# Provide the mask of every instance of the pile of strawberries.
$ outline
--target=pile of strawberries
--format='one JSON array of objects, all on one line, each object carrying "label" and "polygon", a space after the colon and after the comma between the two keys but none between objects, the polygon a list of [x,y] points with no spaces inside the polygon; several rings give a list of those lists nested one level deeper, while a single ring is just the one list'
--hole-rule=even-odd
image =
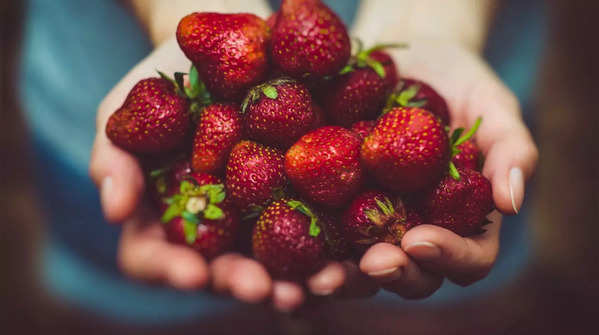
[{"label": "pile of strawberries", "polygon": [[480,174],[481,154],[471,139],[480,121],[468,133],[460,128],[449,134],[449,112],[444,99],[425,83],[410,79],[400,79],[394,61],[383,49],[396,45],[382,45],[364,49],[357,43],[353,54],[346,28],[336,14],[318,0],[284,0],[280,10],[266,21],[251,14],[192,13],[180,21],[177,31],[178,45],[193,64],[188,74],[175,73],[173,80],[161,72],[159,77],[141,80],[133,87],[122,106],[109,119],[105,132],[114,144],[137,155],[147,171],[147,193],[159,209],[169,239],[175,243],[187,244],[209,258],[231,250],[251,253],[277,277],[301,279],[317,270],[329,259],[342,259],[359,256],[368,246],[378,242],[399,243],[407,230],[419,224],[439,225],[463,236],[480,233],[489,213],[494,207],[490,182]]}]

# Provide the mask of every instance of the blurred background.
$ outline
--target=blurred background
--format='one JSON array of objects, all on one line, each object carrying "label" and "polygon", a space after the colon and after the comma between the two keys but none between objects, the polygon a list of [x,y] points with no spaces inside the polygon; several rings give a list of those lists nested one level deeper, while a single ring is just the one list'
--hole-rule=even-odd
[{"label": "blurred background", "polygon": [[[459,291],[460,299],[453,298],[450,288],[438,292],[437,303],[418,302],[406,304],[376,303],[369,301],[317,301],[293,315],[275,314],[266,306],[233,305],[224,313],[215,313],[200,320],[184,316],[196,308],[193,299],[162,289],[130,283],[113,268],[114,253],[94,252],[101,249],[115,250],[118,229],[113,226],[94,236],[86,235],[86,223],[99,213],[97,197],[82,195],[78,191],[92,183],[75,177],[69,183],[42,183],[69,170],[71,162],[46,163],[54,150],[43,136],[31,135],[53,121],[44,110],[43,99],[32,89],[44,71],[22,65],[31,63],[31,57],[45,57],[56,63],[63,59],[55,54],[36,52],[32,39],[40,39],[46,43],[63,43],[66,51],[77,52],[70,40],[48,40],[41,26],[27,26],[33,15],[47,16],[48,23],[59,26],[64,19],[80,19],[83,26],[91,24],[88,17],[59,17],[48,11],[29,11],[32,5],[50,10],[60,7],[60,1],[12,1],[0,2],[0,53],[0,140],[0,266],[0,330],[20,333],[116,334],[155,333],[278,333],[301,334],[325,333],[492,334],[541,334],[592,332],[599,289],[599,228],[596,222],[599,215],[599,115],[597,109],[599,45],[597,41],[599,2],[547,0],[504,1],[498,11],[485,54],[489,62],[521,100],[527,122],[532,129],[540,151],[539,169],[532,182],[523,214],[505,221],[501,256],[489,279],[477,286]],[[81,80],[80,91],[66,92],[74,95],[89,94],[97,103],[106,92],[104,86],[88,87],[89,77],[100,71],[109,72],[99,79],[112,84],[149,50],[147,41],[138,37],[130,43],[139,45],[139,52],[116,55],[130,58],[130,64],[108,69],[86,68],[87,64],[71,64],[73,73],[57,74],[57,89],[61,88],[61,80]],[[101,1],[97,7],[100,12],[116,7],[120,16],[100,17],[110,31],[110,20],[124,19],[130,22],[123,34],[137,32],[135,19],[120,2]],[[58,219],[52,209],[62,201],[68,201],[80,226],[48,226],[47,222]],[[109,280],[124,293],[126,302],[114,306],[105,294]],[[175,299],[181,306],[172,312],[182,317],[170,321],[151,324],[139,320],[163,317]],[[60,240],[60,236],[82,236],[63,243],[57,248],[47,246],[49,241]],[[74,148],[75,165],[87,166],[87,152],[78,153]],[[74,106],[64,106],[75,110],[71,118],[77,118],[77,113],[94,114],[96,109],[80,111]],[[136,315],[136,300],[150,307]],[[79,250],[72,258],[61,257],[66,251]],[[92,123],[89,129],[70,129],[74,132],[94,132]],[[99,270],[89,270],[90,264],[98,265]],[[90,54],[99,46],[89,46]],[[504,252],[511,248],[518,248],[517,252]]]}]

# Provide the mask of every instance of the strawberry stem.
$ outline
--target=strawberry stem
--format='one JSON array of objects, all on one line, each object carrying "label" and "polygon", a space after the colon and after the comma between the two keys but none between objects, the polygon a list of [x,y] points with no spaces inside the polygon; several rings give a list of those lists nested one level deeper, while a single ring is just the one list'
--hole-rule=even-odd
[{"label": "strawberry stem", "polygon": [[475,134],[479,127],[482,121],[482,117],[478,117],[475,122],[475,123],[471,129],[465,134],[455,141],[454,146],[458,146],[463,143],[469,139]]},{"label": "strawberry stem", "polygon": [[318,224],[318,218],[303,202],[295,200],[287,201],[287,205],[291,208],[298,211],[303,214],[310,218],[309,235],[313,237],[317,237],[320,234],[321,230],[320,226]]}]

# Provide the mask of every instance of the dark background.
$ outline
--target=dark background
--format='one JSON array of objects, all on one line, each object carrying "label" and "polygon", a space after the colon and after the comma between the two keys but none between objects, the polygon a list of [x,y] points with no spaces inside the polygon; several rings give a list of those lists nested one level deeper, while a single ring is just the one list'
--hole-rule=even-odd
[{"label": "dark background", "polygon": [[274,314],[265,307],[243,307],[228,314],[199,324],[172,325],[167,328],[139,329],[102,320],[54,300],[45,295],[36,282],[38,243],[43,231],[30,173],[31,169],[44,169],[29,164],[27,131],[16,98],[16,77],[23,9],[21,1],[0,1],[0,68],[0,266],[0,332],[13,331],[18,334],[60,334],[211,333],[288,333],[292,334],[333,333],[480,334],[521,334],[596,333],[597,302],[599,297],[599,224],[599,113],[598,109],[599,45],[597,41],[599,2],[549,0],[550,32],[548,47],[545,51],[535,99],[536,140],[540,149],[540,165],[534,181],[533,216],[531,222],[534,234],[534,261],[512,286],[478,299],[467,301],[459,306],[431,308],[427,307],[407,309],[348,303],[315,304],[292,316]]}]

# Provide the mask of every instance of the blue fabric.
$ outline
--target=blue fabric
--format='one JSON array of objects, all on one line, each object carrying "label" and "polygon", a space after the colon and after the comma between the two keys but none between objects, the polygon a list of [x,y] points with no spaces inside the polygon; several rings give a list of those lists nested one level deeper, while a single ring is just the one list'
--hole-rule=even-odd
[{"label": "blue fabric", "polygon": [[[29,124],[33,145],[40,197],[43,201],[48,237],[43,249],[42,279],[49,291],[73,304],[105,316],[131,322],[158,323],[218,313],[235,305],[234,301],[205,294],[181,294],[165,288],[131,283],[119,274],[115,262],[118,228],[105,223],[102,217],[96,189],[87,176],[87,169],[95,128],[95,111],[102,98],[119,79],[151,50],[151,45],[130,14],[114,0],[65,1],[29,0],[20,84],[21,100]],[[502,23],[494,30],[486,53],[491,64],[527,108],[536,67],[543,41],[542,1],[524,1],[510,0],[498,20]],[[422,303],[448,302],[480,294],[512,280],[526,263],[529,252],[529,235],[525,223],[528,215],[525,207],[522,215],[505,220],[502,236],[502,249],[496,266],[489,277],[465,290],[447,283],[434,297]],[[353,20],[357,0],[347,1],[327,1],[348,24]],[[368,302],[401,301],[397,297],[381,293],[380,298]]]}]

